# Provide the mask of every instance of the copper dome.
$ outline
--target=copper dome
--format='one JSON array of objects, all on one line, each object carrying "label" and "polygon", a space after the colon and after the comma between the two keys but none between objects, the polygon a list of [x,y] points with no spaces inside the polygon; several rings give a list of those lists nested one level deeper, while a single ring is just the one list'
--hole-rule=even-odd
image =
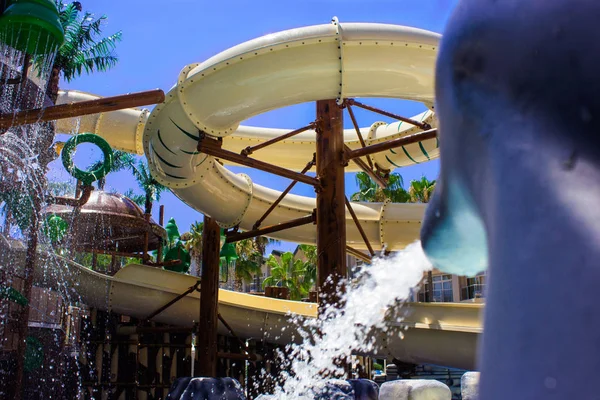
[{"label": "copper dome", "polygon": [[82,206],[78,215],[73,215],[73,207],[54,204],[49,206],[44,210],[44,214],[48,215],[52,214],[60,216],[69,223],[69,227],[74,227],[74,239],[72,243],[75,248],[86,251],[93,251],[127,253],[139,253],[144,251],[144,235],[148,228],[150,229],[148,250],[154,250],[158,248],[160,238],[166,239],[166,231],[151,218],[149,225],[146,221],[142,209],[130,199],[122,195],[94,190],[86,204]]}]

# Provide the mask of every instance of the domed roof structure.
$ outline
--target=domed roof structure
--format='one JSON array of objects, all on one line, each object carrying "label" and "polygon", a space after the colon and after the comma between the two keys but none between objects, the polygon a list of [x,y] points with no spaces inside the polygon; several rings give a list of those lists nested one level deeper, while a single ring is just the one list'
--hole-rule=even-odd
[{"label": "domed roof structure", "polygon": [[131,200],[123,195],[93,190],[87,203],[81,207],[79,213],[74,213],[71,206],[52,204],[43,211],[46,216],[57,215],[63,218],[69,225],[69,230],[72,237],[71,244],[79,250],[90,251],[125,253],[139,253],[144,251],[145,232],[149,231],[148,250],[156,250],[159,245],[159,238],[166,239],[166,230],[151,219],[147,223],[143,210]]}]

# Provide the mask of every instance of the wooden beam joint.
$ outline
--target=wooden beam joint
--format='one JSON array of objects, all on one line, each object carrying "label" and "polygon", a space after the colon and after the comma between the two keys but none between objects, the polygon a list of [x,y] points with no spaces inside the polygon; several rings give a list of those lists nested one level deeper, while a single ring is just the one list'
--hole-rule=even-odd
[{"label": "wooden beam joint", "polygon": [[222,144],[221,140],[212,139],[205,134],[202,134],[197,147],[197,151],[207,154],[216,158],[224,160],[277,175],[293,180],[317,187],[320,185],[319,180],[316,178],[268,163],[238,154],[221,148]]}]

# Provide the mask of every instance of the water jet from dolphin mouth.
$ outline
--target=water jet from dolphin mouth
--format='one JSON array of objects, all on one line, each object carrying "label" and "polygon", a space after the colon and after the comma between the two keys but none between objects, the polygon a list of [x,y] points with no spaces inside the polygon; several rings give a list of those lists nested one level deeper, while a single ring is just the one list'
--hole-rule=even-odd
[{"label": "water jet from dolphin mouth", "polygon": [[[343,375],[344,369],[337,360],[348,359],[356,352],[371,352],[375,347],[376,333],[380,332],[386,335],[402,335],[403,311],[401,305],[410,298],[411,290],[417,286],[422,279],[423,273],[433,267],[424,255],[420,242],[416,242],[387,258],[375,258],[370,266],[363,267],[354,280],[345,283],[353,288],[342,296],[341,308],[330,307],[315,320],[303,320],[298,318],[296,322],[300,326],[299,333],[303,339],[301,344],[287,346],[287,356],[281,355],[280,360],[290,371],[283,376],[285,383],[275,389],[274,398],[281,400],[311,400],[326,387],[329,377]],[[399,266],[403,273],[398,273]]]}]

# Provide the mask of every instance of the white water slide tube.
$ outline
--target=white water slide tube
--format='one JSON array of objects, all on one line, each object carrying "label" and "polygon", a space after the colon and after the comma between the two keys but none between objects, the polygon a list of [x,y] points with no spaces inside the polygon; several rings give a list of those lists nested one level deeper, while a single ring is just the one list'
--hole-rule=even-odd
[{"label": "white water slide tube", "polygon": [[[333,98],[380,97],[418,100],[432,109],[434,100],[434,67],[440,35],[422,30],[392,25],[361,23],[338,24],[335,18],[333,23],[283,31],[246,42],[221,53],[200,64],[189,65],[183,69],[175,86],[167,93],[165,102],[157,106],[150,114],[146,110],[131,109],[59,121],[57,125],[60,132],[94,132],[104,137],[115,148],[147,156],[153,176],[193,208],[216,219],[222,227],[240,226],[241,230],[249,230],[281,193],[253,183],[247,175],[230,173],[218,160],[196,151],[200,131],[223,139],[223,149],[239,152],[245,147],[255,145],[298,128],[274,129],[238,125],[243,121],[258,114],[281,107],[306,102]],[[353,207],[374,249],[399,249],[418,238],[425,204],[353,203]],[[306,132],[255,152],[251,157],[298,171],[311,159],[315,149],[315,131]],[[380,168],[389,169],[426,161],[439,156],[437,138],[376,154],[372,159]],[[288,194],[264,221],[263,227],[309,215],[315,207],[315,199]],[[420,128],[404,123],[376,123],[360,130],[368,145],[418,132]],[[315,242],[316,232],[314,225],[307,225],[271,234],[276,239],[310,244]],[[366,248],[357,228],[347,212],[347,244],[358,249]],[[83,92],[67,91],[60,94],[59,104],[96,98]],[[345,142],[352,150],[361,146],[354,128],[344,131]],[[434,113],[429,110],[412,118],[435,126]]]}]

